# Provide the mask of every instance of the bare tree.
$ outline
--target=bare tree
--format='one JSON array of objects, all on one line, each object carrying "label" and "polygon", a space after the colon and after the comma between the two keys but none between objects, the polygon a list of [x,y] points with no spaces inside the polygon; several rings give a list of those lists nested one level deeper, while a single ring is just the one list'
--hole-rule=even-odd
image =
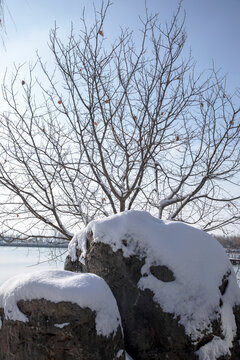
[{"label": "bare tree", "polygon": [[[239,223],[239,182],[238,173],[240,164],[239,141],[240,132],[239,113],[239,92],[232,96],[227,94],[225,82],[214,69],[207,75],[196,76],[191,55],[183,60],[183,49],[187,40],[180,6],[169,23],[163,26],[159,23],[157,15],[149,15],[147,11],[137,43],[134,42],[134,33],[122,29],[118,39],[111,45],[104,31],[104,24],[108,8],[112,4],[103,2],[99,12],[95,11],[95,23],[89,27],[83,15],[81,31],[77,35],[73,27],[66,43],[60,40],[57,27],[51,31],[49,44],[56,66],[52,73],[39,55],[36,64],[30,67],[28,75],[22,75],[24,68],[18,67],[10,80],[7,73],[2,89],[8,108],[1,117],[2,140],[1,145],[0,182],[3,190],[1,208],[4,229],[18,231],[21,236],[39,235],[37,229],[47,236],[57,236],[70,239],[75,228],[97,217],[132,209],[148,210],[161,218],[176,220],[198,225],[208,231],[233,223]],[[35,77],[37,69],[41,71],[41,76]]]}]

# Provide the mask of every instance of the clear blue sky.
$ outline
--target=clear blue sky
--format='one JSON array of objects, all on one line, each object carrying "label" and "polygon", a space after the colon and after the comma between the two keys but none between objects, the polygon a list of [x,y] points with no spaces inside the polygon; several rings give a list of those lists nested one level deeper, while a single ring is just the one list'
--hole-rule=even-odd
[{"label": "clear blue sky", "polygon": [[[186,27],[188,38],[188,44],[192,49],[193,56],[198,63],[198,68],[202,70],[209,68],[214,60],[216,68],[221,68],[223,74],[228,73],[228,87],[232,90],[240,85],[240,19],[240,0],[183,0],[183,7],[187,12]],[[7,35],[5,38],[6,50],[1,46],[0,59],[1,78],[7,64],[10,68],[13,61],[17,63],[32,60],[37,49],[43,57],[47,54],[47,44],[49,30],[54,24],[55,19],[61,29],[66,32],[72,20],[77,26],[84,5],[88,7],[87,16],[91,19],[92,0],[14,0],[5,0],[5,19]],[[118,26],[127,26],[133,29],[139,29],[138,15],[144,14],[144,0],[113,0],[114,4],[109,12],[106,32],[117,33]],[[157,12],[161,21],[168,20],[178,4],[178,0],[147,0],[147,6],[151,12]],[[95,0],[96,7],[102,0]]]}]

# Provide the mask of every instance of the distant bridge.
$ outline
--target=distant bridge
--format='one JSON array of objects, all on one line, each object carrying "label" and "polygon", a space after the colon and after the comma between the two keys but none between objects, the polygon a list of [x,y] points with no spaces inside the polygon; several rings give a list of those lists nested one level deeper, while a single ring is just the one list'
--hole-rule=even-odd
[{"label": "distant bridge", "polygon": [[240,248],[239,250],[233,249],[225,249],[227,254],[229,258],[229,259],[233,265],[240,265]]}]

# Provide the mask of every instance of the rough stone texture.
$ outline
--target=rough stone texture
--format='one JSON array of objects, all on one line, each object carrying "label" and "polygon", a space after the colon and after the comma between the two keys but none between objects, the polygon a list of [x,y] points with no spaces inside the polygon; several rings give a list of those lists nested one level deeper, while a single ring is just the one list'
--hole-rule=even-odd
[{"label": "rough stone texture", "polygon": [[231,360],[239,360],[240,358],[240,305],[236,306],[235,306],[233,310],[235,316],[237,327],[237,334],[234,341],[234,345],[232,350],[231,353]]},{"label": "rough stone texture", "polygon": [[[193,360],[199,358],[194,354],[199,348],[212,340],[214,336],[222,337],[221,320],[220,318],[212,323],[212,333],[207,335],[203,333],[198,342],[194,344],[191,340],[185,333],[184,327],[179,323],[179,319],[174,319],[172,314],[165,313],[158,304],[153,301],[153,293],[149,290],[142,291],[138,288],[137,284],[141,276],[140,271],[146,259],[136,256],[124,257],[121,250],[114,252],[110,246],[106,244],[98,242],[93,242],[92,234],[90,231],[87,235],[87,253],[84,265],[77,261],[73,262],[68,256],[65,263],[65,269],[80,272],[89,272],[94,273],[102,277],[110,287],[117,301],[123,325],[125,342],[125,349],[134,360]],[[152,266],[150,270],[154,276],[163,281],[175,281],[174,273],[167,267],[163,265],[161,266]],[[238,340],[240,334],[240,308],[235,308],[235,316],[238,323],[238,335],[236,338],[230,359],[235,360],[240,359],[240,349]],[[228,275],[226,273],[219,288],[222,295],[223,295],[228,285]],[[122,243],[127,240],[123,239]]]},{"label": "rough stone texture", "polygon": [[78,273],[80,273],[84,272],[83,268],[83,264],[78,261],[79,260],[73,261],[72,261],[70,256],[68,255],[65,260],[64,266],[64,270],[70,271]]},{"label": "rough stone texture", "polygon": [[[120,349],[124,349],[123,339],[120,326],[115,336],[106,337],[97,335],[95,327],[95,312],[88,308],[80,308],[78,305],[66,302],[53,303],[42,298],[41,300],[23,301],[18,302],[18,306],[21,311],[28,316],[29,322],[12,321],[4,319],[3,309],[0,309],[0,313],[2,321],[2,327],[0,331],[0,360],[26,360],[28,359],[49,360],[124,360],[124,354],[117,358],[117,354]],[[57,327],[56,324],[65,324],[69,324],[61,328]]]},{"label": "rough stone texture", "polygon": [[151,266],[150,269],[151,273],[158,279],[164,282],[170,282],[175,280],[175,278],[173,272],[166,266],[159,265],[157,266]]},{"label": "rough stone texture", "polygon": [[229,281],[228,278],[231,273],[229,270],[223,277],[221,285],[220,284],[219,288],[221,295],[224,295],[226,291]]},{"label": "rough stone texture", "polygon": [[84,272],[83,270],[82,263],[78,260],[80,255],[80,251],[78,250],[76,251],[77,259],[76,261],[72,261],[71,257],[68,255],[65,260],[64,269],[65,270],[74,272],[78,273],[79,272]]}]

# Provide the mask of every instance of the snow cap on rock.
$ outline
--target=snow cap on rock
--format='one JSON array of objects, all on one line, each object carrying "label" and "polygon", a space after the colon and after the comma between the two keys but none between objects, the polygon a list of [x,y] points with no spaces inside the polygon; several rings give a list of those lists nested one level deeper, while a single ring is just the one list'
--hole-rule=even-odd
[{"label": "snow cap on rock", "polygon": [[[87,253],[86,236],[88,232],[93,232],[93,241],[108,244],[114,252],[120,249],[124,257],[136,256],[145,260],[141,270],[142,275],[137,286],[143,291],[148,288],[153,294],[153,300],[162,308],[164,312],[173,314],[185,328],[185,332],[194,342],[201,337],[202,332],[211,332],[211,323],[221,317],[222,321],[222,331],[225,338],[215,337],[197,353],[200,360],[209,359],[208,354],[210,354],[212,359],[229,353],[236,331],[236,325],[232,307],[240,303],[240,292],[232,266],[222,246],[211,236],[205,232],[179,222],[172,222],[160,220],[143,211],[128,211],[97,221],[93,221],[82,231],[74,237],[69,246],[69,254],[74,262],[76,258],[76,248],[81,251],[80,261],[84,262]],[[173,281],[163,282],[153,275],[150,268],[158,265],[167,267],[174,276]],[[226,288],[221,292],[221,285],[224,278],[228,280]],[[223,305],[219,305],[221,301]]]},{"label": "snow cap on rock", "polygon": [[119,325],[121,326],[120,316],[116,301],[110,289],[104,280],[98,276],[93,274],[85,274],[73,273],[68,271],[52,270],[46,270],[28,274],[20,274],[6,281],[0,288],[0,307],[4,309],[5,317],[10,320],[28,322],[27,316],[20,311],[17,305],[18,301],[22,300],[45,299],[56,303],[64,301],[78,304],[82,309],[87,307],[96,312],[96,330],[98,335],[108,336],[117,331]]}]

